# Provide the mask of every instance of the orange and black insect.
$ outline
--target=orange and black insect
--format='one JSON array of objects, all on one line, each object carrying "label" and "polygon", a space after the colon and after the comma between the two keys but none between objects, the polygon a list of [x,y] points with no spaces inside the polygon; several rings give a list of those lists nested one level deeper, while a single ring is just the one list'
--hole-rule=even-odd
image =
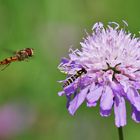
[{"label": "orange and black insect", "polygon": [[66,80],[63,85],[63,89],[64,88],[71,84],[72,83],[83,74],[86,74],[87,72],[85,68],[82,68],[82,69],[76,72],[77,73],[71,76],[67,79]]},{"label": "orange and black insect", "polygon": [[20,50],[15,52],[15,55],[4,59],[5,60],[0,61],[0,66],[6,66],[1,70],[4,70],[7,66],[13,62],[19,61],[23,61],[28,59],[28,58],[33,56],[33,49],[29,48],[24,48],[26,49]]}]

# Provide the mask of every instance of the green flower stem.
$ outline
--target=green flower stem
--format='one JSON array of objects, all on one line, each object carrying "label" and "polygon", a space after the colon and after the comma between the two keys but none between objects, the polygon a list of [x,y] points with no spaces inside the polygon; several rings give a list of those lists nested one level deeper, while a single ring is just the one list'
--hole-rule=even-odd
[{"label": "green flower stem", "polygon": [[118,129],[119,140],[124,140],[123,135],[123,129],[124,128],[120,127]]}]

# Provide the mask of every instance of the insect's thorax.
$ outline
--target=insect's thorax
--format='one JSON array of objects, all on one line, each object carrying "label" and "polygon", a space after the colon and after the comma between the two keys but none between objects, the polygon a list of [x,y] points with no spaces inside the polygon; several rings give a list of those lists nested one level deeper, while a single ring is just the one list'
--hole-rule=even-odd
[{"label": "insect's thorax", "polygon": [[18,51],[17,53],[16,51],[16,56],[17,56],[19,61],[22,61],[28,58],[29,56],[30,58],[33,54],[33,50],[29,48],[26,48],[26,49]]}]

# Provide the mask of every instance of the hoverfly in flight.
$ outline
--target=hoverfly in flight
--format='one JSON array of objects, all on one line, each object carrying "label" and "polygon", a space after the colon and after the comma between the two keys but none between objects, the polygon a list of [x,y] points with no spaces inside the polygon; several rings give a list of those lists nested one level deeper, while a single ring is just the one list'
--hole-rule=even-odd
[{"label": "hoverfly in flight", "polygon": [[77,71],[76,74],[74,74],[67,79],[66,80],[63,85],[63,89],[64,88],[71,84],[72,83],[83,74],[86,74],[87,72],[85,68],[81,68],[83,69]]},{"label": "hoverfly in flight", "polygon": [[19,61],[23,61],[28,59],[28,58],[33,56],[33,49],[31,48],[26,48],[22,50],[20,50],[15,52],[15,55],[12,56],[4,59],[5,60],[0,61],[0,66],[6,66],[1,70],[4,70],[7,66],[13,62]]}]

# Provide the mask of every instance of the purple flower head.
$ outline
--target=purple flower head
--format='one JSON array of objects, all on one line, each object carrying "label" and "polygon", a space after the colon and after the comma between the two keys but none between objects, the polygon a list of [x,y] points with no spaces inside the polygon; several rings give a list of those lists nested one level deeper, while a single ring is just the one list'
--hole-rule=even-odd
[{"label": "purple flower head", "polygon": [[74,50],[70,49],[69,58],[63,58],[59,66],[60,71],[66,74],[67,78],[61,82],[63,83],[63,91],[59,92],[59,96],[65,95],[67,98],[67,107],[70,114],[73,115],[79,107],[84,101],[87,103],[87,107],[95,107],[99,101],[100,103],[100,114],[105,117],[110,116],[112,108],[114,108],[115,120],[115,125],[118,127],[126,125],[126,107],[125,102],[126,100],[131,104],[132,108],[132,119],[136,122],[140,122],[140,96],[138,91],[140,88],[140,39],[131,34],[132,33],[127,32],[116,23],[112,22],[115,26],[115,27],[110,24],[105,28],[103,24],[100,22],[93,25],[93,31],[92,35],[87,35],[86,39],[81,43],[81,50]]}]

